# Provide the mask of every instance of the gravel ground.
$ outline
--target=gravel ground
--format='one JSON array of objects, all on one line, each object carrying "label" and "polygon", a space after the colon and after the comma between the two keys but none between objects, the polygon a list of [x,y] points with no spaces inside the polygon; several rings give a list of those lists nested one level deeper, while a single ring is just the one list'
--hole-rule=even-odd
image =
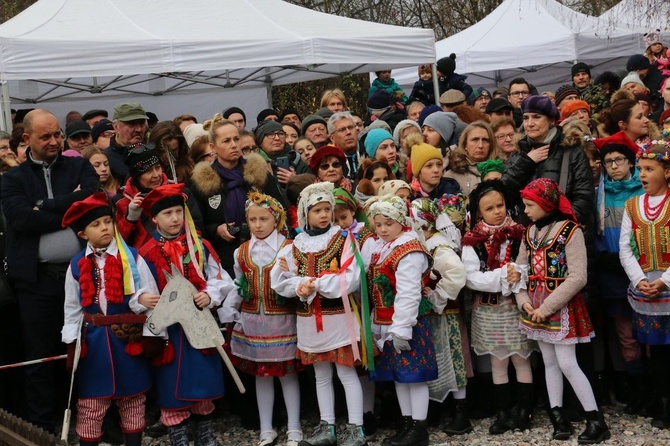
[{"label": "gravel ground", "polygon": [[[473,420],[474,432],[464,436],[450,437],[437,428],[430,428],[430,445],[471,446],[529,446],[533,445],[552,446],[577,445],[576,436],[583,430],[585,423],[574,423],[576,434],[568,441],[551,441],[552,427],[546,414],[537,409],[532,430],[523,432],[510,432],[497,436],[488,435],[488,428],[494,419]],[[601,445],[670,446],[670,430],[661,430],[651,427],[649,419],[623,414],[623,406],[615,405],[605,409],[606,419],[613,437]],[[230,416],[220,419],[216,422],[217,437],[220,446],[256,446],[258,439],[258,431],[248,431],[241,427],[239,418]],[[159,446],[170,445],[167,437],[154,439],[144,438],[144,446]],[[381,445],[382,440],[394,432],[389,429],[380,429],[376,439],[368,443],[372,446]],[[309,433],[316,423],[316,418],[302,421],[305,432]],[[286,439],[285,434],[280,433],[278,445],[283,445]],[[339,428],[343,429],[344,425],[340,423]]]}]

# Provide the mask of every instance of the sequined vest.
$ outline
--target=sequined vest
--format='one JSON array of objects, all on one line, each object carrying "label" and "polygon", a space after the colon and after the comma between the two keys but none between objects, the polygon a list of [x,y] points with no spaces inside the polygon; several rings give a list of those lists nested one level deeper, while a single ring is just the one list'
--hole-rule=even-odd
[{"label": "sequined vest", "polygon": [[645,220],[640,212],[638,201],[642,197],[635,197],[626,201],[625,206],[626,211],[630,217],[632,224],[632,240],[635,244],[633,250],[638,252],[638,262],[644,273],[657,270],[666,270],[670,265],[670,199],[665,203],[664,208],[659,218],[652,222]]},{"label": "sequined vest", "polygon": [[[485,272],[492,271],[488,266],[488,242],[483,243],[473,247],[480,261],[480,271]],[[501,300],[501,293],[478,292],[477,295],[481,305],[492,306],[496,306],[500,304]],[[511,243],[510,259],[516,259],[521,242],[520,240],[512,240]]]},{"label": "sequined vest", "polygon": [[[260,303],[263,302],[263,314],[273,315],[288,314],[295,314],[295,299],[286,299],[278,295],[270,286],[270,272],[276,261],[276,257],[270,264],[260,267],[255,264],[250,255],[250,242],[248,241],[241,245],[238,251],[237,260],[244,277],[244,281],[238,284],[239,293],[243,300],[241,307],[242,312],[260,314]],[[282,248],[291,243],[287,238],[280,248]]]},{"label": "sequined vest", "polygon": [[542,248],[544,256],[544,266],[542,274],[535,274],[534,270],[533,259],[535,254],[529,230],[527,230],[524,239],[527,251],[527,258],[529,281],[529,291],[534,291],[540,283],[544,282],[546,290],[550,293],[554,291],[565,279],[568,273],[568,268],[565,247],[573,233],[579,226],[574,222],[570,221],[566,221],[558,231],[551,242],[546,247]]},{"label": "sequined vest", "polygon": [[[319,277],[322,273],[333,272],[337,272],[340,266],[339,264],[347,234],[347,231],[342,231],[331,239],[325,249],[319,252],[305,253],[300,252],[294,244],[292,250],[293,257],[298,267],[298,276],[307,277]],[[298,301],[296,312],[298,316],[309,317],[314,313],[314,307],[318,300],[321,314],[331,315],[334,314],[344,314],[344,309],[342,299],[338,298],[333,299],[322,298],[318,292],[315,298],[309,306],[306,302]]]},{"label": "sequined vest", "polygon": [[[368,284],[369,288],[372,292],[372,300],[374,305],[373,314],[373,323],[380,325],[391,325],[394,312],[393,302],[386,304],[384,297],[385,292],[392,292],[394,300],[396,293],[396,283],[395,272],[401,259],[410,253],[419,252],[426,254],[429,259],[433,259],[418,240],[412,240],[394,248],[390,254],[380,264],[371,264],[369,269],[368,278]],[[384,286],[374,279],[383,275],[389,279],[391,289],[386,291]],[[429,267],[422,275],[420,279],[422,288],[428,283],[431,268]],[[418,315],[421,316],[428,313],[427,311]]]}]

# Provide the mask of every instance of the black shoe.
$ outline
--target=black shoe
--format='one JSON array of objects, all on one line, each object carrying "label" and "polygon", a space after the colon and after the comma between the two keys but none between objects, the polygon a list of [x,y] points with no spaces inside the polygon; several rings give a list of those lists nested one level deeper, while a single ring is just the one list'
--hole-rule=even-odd
[{"label": "black shoe", "polygon": [[124,434],[124,440],[125,446],[142,446],[142,432],[137,432],[139,433],[130,433]]},{"label": "black shoe", "polygon": [[188,420],[185,420],[178,425],[167,427],[167,431],[169,436],[170,446],[189,446],[189,429]]},{"label": "black shoe", "polygon": [[207,415],[193,415],[194,420],[196,423],[195,439],[194,446],[218,446],[214,435],[213,420],[213,416],[209,414]]},{"label": "black shoe", "polygon": [[554,429],[552,436],[553,440],[567,440],[574,432],[574,430],[567,418],[566,418],[562,407],[552,407],[549,412],[549,417]]},{"label": "black shoe", "polygon": [[468,415],[467,403],[465,399],[461,400],[455,400],[455,408],[456,412],[454,417],[443,431],[449,435],[461,435],[472,432],[473,428]]},{"label": "black shoe", "polygon": [[397,439],[392,445],[395,446],[429,446],[429,437],[426,420],[411,420],[409,429],[407,429],[402,437]]},{"label": "black shoe", "polygon": [[157,438],[165,436],[168,432],[168,428],[163,424],[160,418],[152,425],[146,427],[145,432],[148,437],[153,438]]},{"label": "black shoe", "polygon": [[628,381],[628,374],[625,372],[614,372],[613,385],[614,395],[616,401],[622,404],[628,404],[630,400],[631,393]]},{"label": "black shoe", "polygon": [[367,438],[372,437],[377,433],[378,427],[377,420],[373,412],[366,412],[363,416],[363,430]]},{"label": "black shoe", "polygon": [[494,385],[494,397],[497,413],[497,417],[493,424],[489,427],[489,433],[493,435],[499,435],[504,433],[510,429],[511,420],[512,421],[510,408],[511,408],[511,383],[506,383],[504,384]]},{"label": "black shoe", "polygon": [[670,429],[670,399],[663,397],[660,400],[660,405],[659,410],[656,415],[653,419],[651,423],[652,426],[661,429]]},{"label": "black shoe", "polygon": [[595,397],[600,406],[610,406],[612,403],[610,392],[610,387],[608,379],[604,374],[598,373],[595,378],[596,382],[593,390],[594,390]]},{"label": "black shoe", "polygon": [[604,420],[602,411],[591,411],[585,413],[587,424],[583,433],[578,436],[578,444],[592,444],[599,443],[608,439],[612,436]]},{"label": "black shoe", "polygon": [[412,427],[413,421],[411,416],[403,416],[400,422],[400,426],[397,432],[392,436],[387,438],[382,442],[382,446],[395,446],[395,442],[400,439],[404,438],[406,432]]},{"label": "black shoe", "polygon": [[517,389],[518,399],[517,410],[509,425],[511,429],[526,430],[531,428],[531,421],[533,409],[535,403],[534,394],[534,383],[517,383]]},{"label": "black shoe", "polygon": [[495,407],[491,403],[491,396],[494,391],[494,386],[491,372],[487,373],[476,373],[474,380],[468,379],[467,391],[469,404],[469,418],[474,419],[484,419],[495,415]]},{"label": "black shoe", "polygon": [[632,375],[628,374],[628,379],[630,394],[626,407],[625,407],[624,412],[629,415],[649,415],[646,412],[646,408],[649,404],[649,400],[654,400],[650,396],[649,383],[649,379],[646,374]]},{"label": "black shoe", "polygon": [[95,441],[90,441],[80,440],[79,442],[79,446],[98,446],[99,444],[99,442]]}]

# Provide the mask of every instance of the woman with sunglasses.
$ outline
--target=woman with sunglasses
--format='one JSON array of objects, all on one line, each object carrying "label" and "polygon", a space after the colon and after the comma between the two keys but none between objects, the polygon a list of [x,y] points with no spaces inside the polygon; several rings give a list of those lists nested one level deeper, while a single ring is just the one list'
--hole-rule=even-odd
[{"label": "woman with sunglasses", "polygon": [[329,182],[333,183],[335,188],[342,188],[352,193],[352,182],[344,174],[344,169],[346,158],[345,154],[340,148],[330,145],[319,148],[312,156],[310,162],[310,168],[313,174],[317,176],[316,182]]},{"label": "woman with sunglasses", "polygon": [[179,126],[172,121],[160,121],[150,130],[149,142],[155,144],[160,156],[161,163],[165,173],[170,181],[177,183],[188,183],[195,164],[189,155],[189,148]]}]

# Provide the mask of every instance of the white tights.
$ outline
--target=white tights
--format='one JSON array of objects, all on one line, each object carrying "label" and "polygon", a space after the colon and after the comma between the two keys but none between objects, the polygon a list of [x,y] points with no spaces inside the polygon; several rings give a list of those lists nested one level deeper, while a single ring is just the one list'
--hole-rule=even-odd
[{"label": "white tights", "polygon": [[[288,417],[288,423],[289,439],[293,439],[298,440],[302,439],[300,423],[300,392],[298,379],[296,374],[290,374],[279,378],[282,389],[284,399]],[[261,440],[270,437],[273,426],[272,420],[274,401],[274,377],[259,377],[257,376],[255,380],[256,388],[256,395],[261,427]]]},{"label": "white tights", "polygon": [[492,379],[494,384],[505,384],[509,382],[508,373],[508,367],[510,358],[514,366],[516,373],[516,380],[520,383],[532,383],[532,372],[529,358],[524,358],[516,354],[504,359],[499,359],[492,355],[490,356],[492,372]]},{"label": "white tights", "polygon": [[[354,367],[349,367],[339,364],[335,364],[338,377],[344,388],[348,412],[348,423],[359,426],[363,426],[363,394],[360,382]],[[334,424],[335,420],[334,394],[333,381],[333,363],[329,362],[316,362],[314,366],[316,385],[317,399],[319,407],[321,420],[325,421],[330,424]]]},{"label": "white tights", "polygon": [[364,413],[374,412],[375,400],[375,393],[376,389],[375,386],[375,382],[369,380],[369,374],[359,376],[363,394],[363,409]]},{"label": "white tights", "polygon": [[426,419],[429,405],[429,390],[427,382],[415,383],[403,383],[395,382],[396,393],[402,415],[405,416],[411,416],[413,420],[421,421]]},{"label": "white tights", "polygon": [[550,405],[550,407],[562,407],[563,401],[563,374],[567,378],[585,411],[594,411],[598,409],[592,388],[587,378],[579,366],[576,357],[576,344],[571,344],[567,345],[561,344],[550,344],[542,341],[538,341],[545,366],[545,376]]}]

